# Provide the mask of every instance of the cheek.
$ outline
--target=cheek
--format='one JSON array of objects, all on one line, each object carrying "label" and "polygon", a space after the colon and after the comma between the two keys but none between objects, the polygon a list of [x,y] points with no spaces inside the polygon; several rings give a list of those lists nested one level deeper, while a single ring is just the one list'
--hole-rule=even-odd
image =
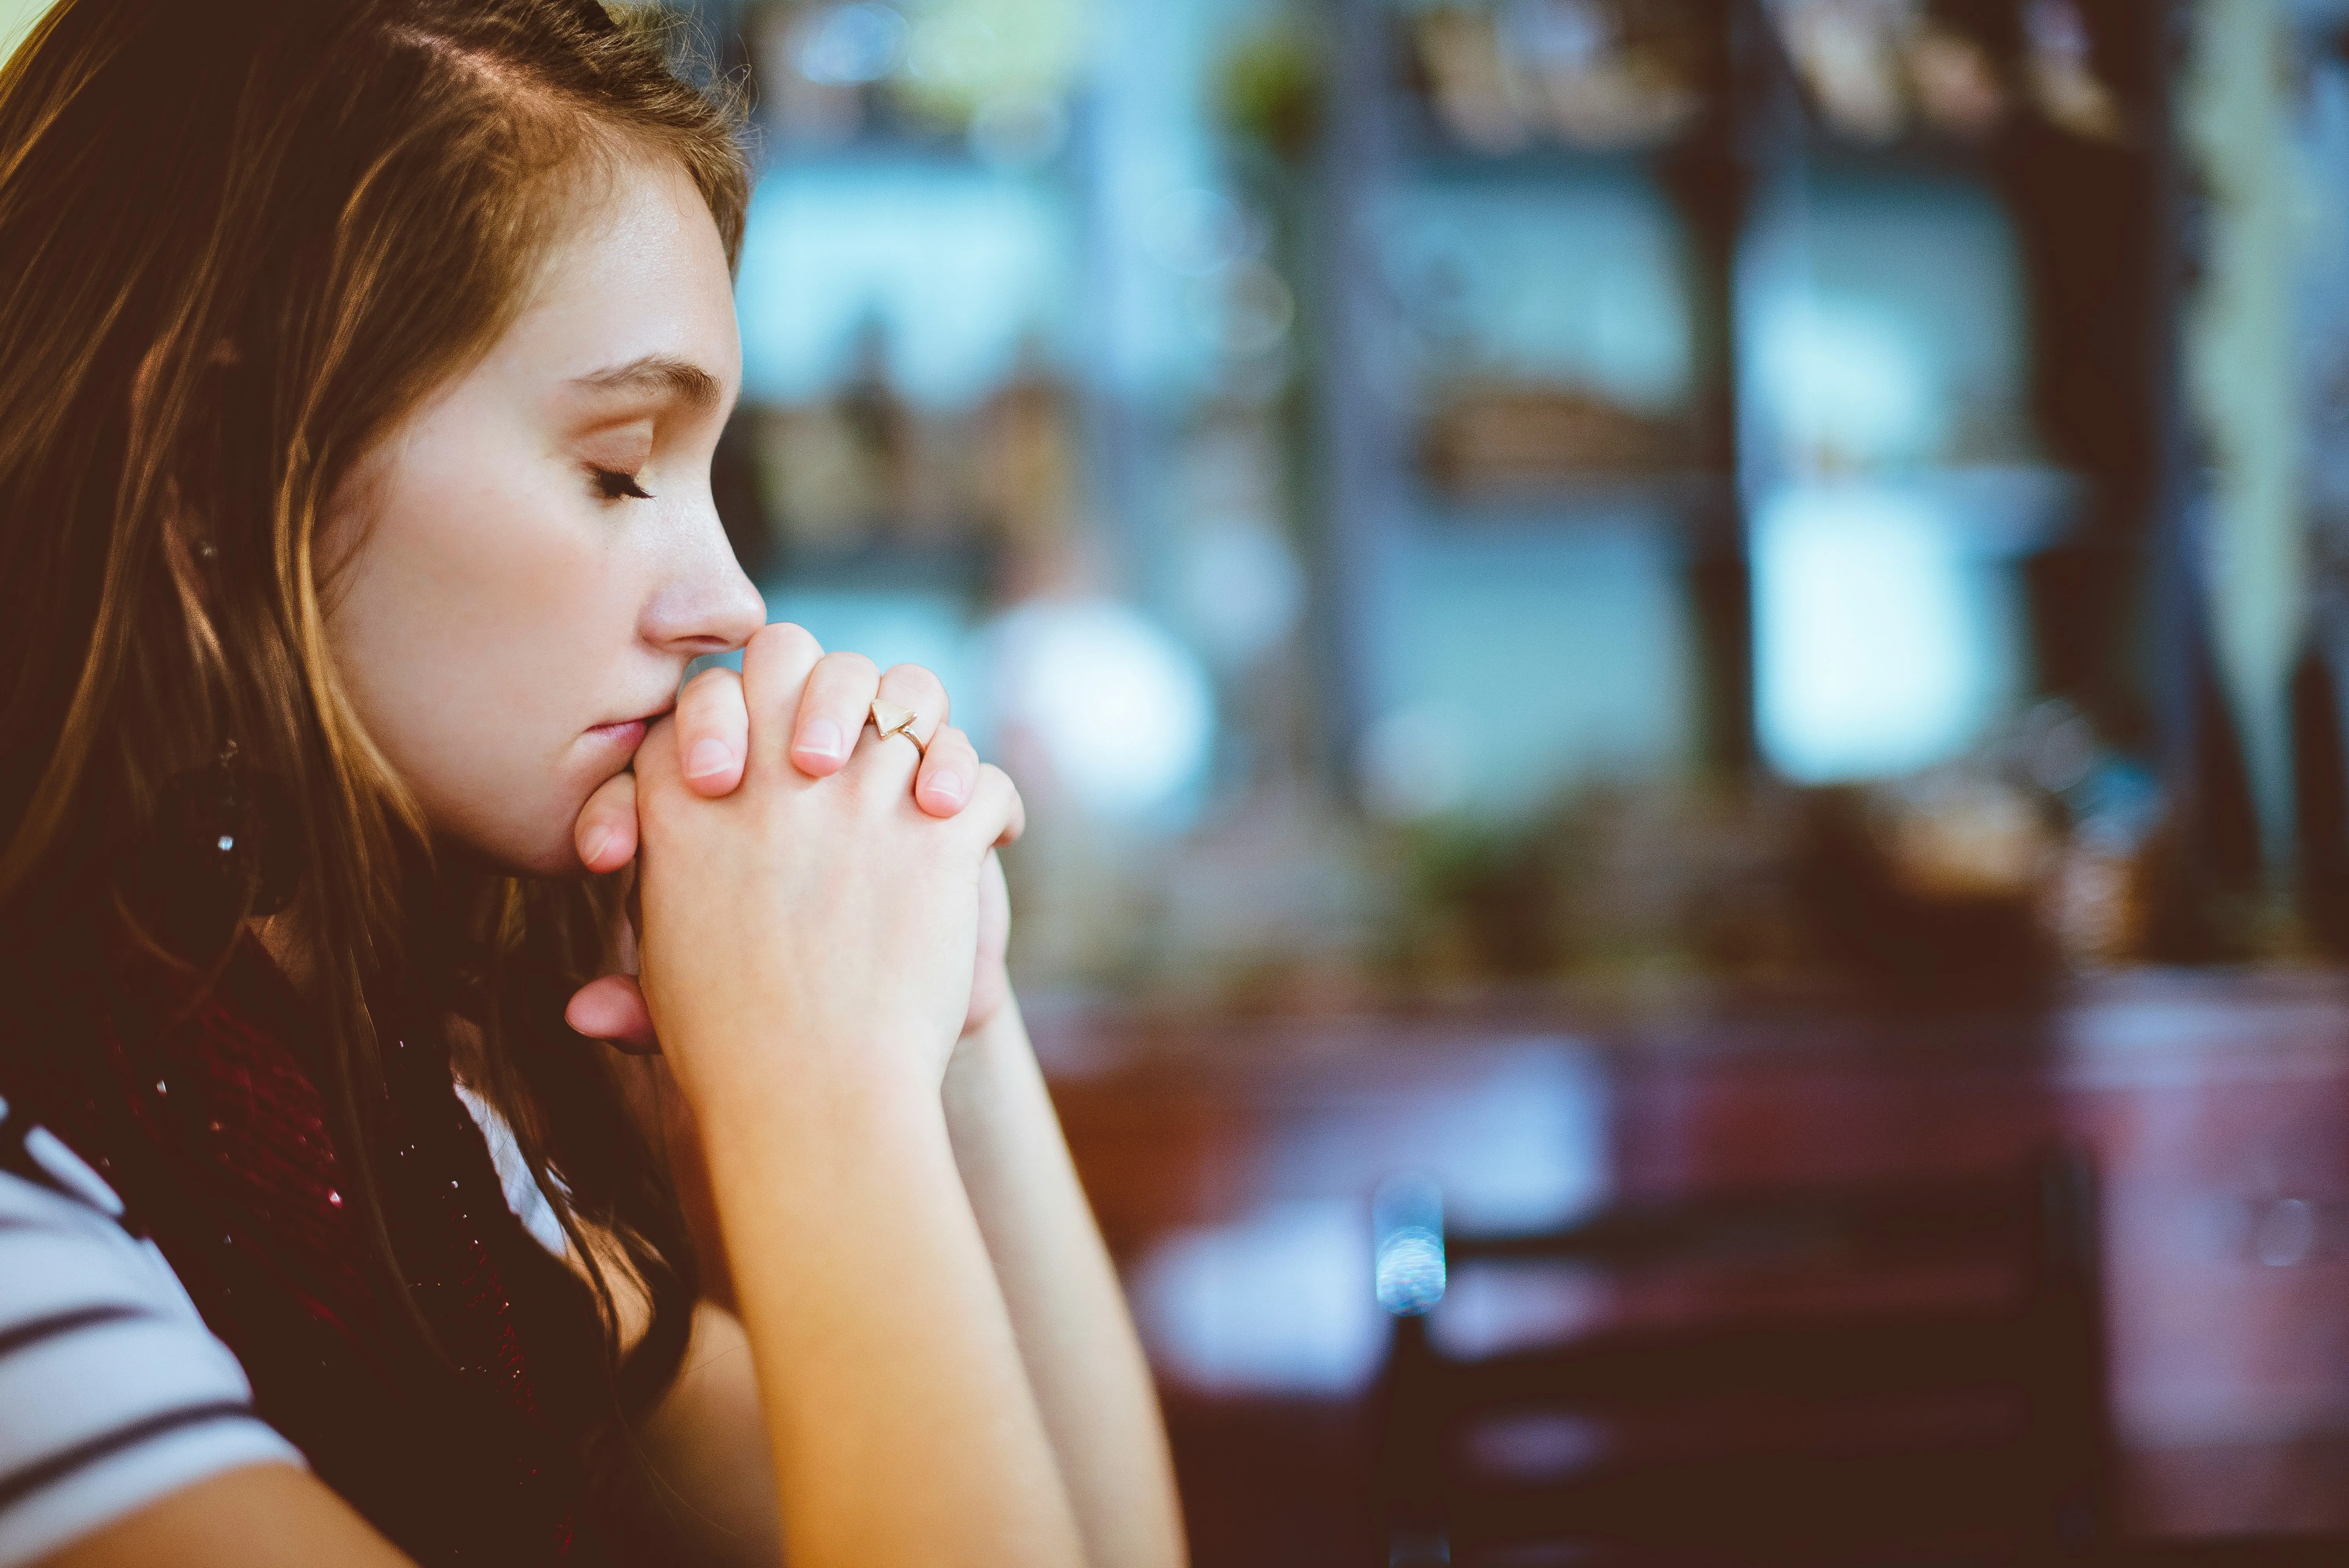
[{"label": "cheek", "polygon": [[340,576],[329,632],[338,665],[369,733],[419,799],[433,825],[502,862],[532,866],[567,853],[571,815],[599,779],[581,777],[575,745],[585,727],[601,720],[632,641],[634,616],[626,557],[583,505],[567,504],[543,467],[452,442],[436,449],[419,440],[376,488],[372,523]]}]

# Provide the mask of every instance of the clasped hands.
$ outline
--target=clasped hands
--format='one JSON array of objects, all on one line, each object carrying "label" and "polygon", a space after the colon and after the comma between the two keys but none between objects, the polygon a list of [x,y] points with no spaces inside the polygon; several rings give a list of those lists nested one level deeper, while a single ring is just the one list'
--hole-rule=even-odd
[{"label": "clasped hands", "polygon": [[[865,915],[863,941],[923,951],[862,954],[877,980],[916,981],[927,965],[952,967],[971,954],[961,1032],[981,1028],[1009,999],[1004,961],[1009,912],[999,861],[989,846],[1016,838],[1023,820],[1017,793],[999,771],[981,764],[967,735],[948,723],[948,696],[931,671],[905,664],[882,673],[862,654],[825,652],[804,628],[781,623],[764,627],[745,648],[742,675],[719,667],[697,675],[639,746],[634,769],[609,779],[582,807],[574,833],[582,862],[590,872],[614,872],[638,858],[648,971],[663,922],[695,932],[677,955],[688,970],[746,941],[733,959],[771,980],[776,970],[751,949],[759,943],[794,944],[823,978],[853,979],[840,970],[861,956],[844,949],[825,961],[808,948],[859,940],[857,915]],[[643,986],[625,972],[584,985],[566,1006],[566,1019],[577,1032],[634,1052],[661,1049]],[[870,897],[927,873],[949,903],[971,876],[969,907],[923,926],[922,887],[896,889],[917,902],[910,913],[870,908]],[[912,711],[921,747],[864,727],[875,698]],[[688,983],[704,987],[723,979],[705,974]]]}]

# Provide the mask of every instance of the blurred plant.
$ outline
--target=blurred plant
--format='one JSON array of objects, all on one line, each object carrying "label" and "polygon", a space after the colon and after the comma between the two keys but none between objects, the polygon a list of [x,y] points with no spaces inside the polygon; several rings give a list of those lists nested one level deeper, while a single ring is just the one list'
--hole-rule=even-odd
[{"label": "blurred plant", "polygon": [[910,0],[907,7],[912,26],[899,92],[914,109],[952,125],[968,126],[1016,108],[1060,103],[1072,88],[1089,56],[1093,17],[1088,0]]},{"label": "blurred plant", "polygon": [[1568,962],[1567,934],[1550,850],[1540,836],[1465,819],[1414,824],[1402,834],[1406,897],[1404,945],[1408,961],[1423,979],[1457,979],[1472,974],[1516,978],[1554,975]]},{"label": "blurred plant", "polygon": [[786,0],[769,8],[752,30],[754,60],[766,111],[787,140],[840,141],[895,120],[906,130],[963,134],[980,159],[998,165],[1028,166],[1051,158],[1066,139],[1068,98],[1087,63],[1093,36],[1091,0],[906,0],[808,5]]},{"label": "blurred plant", "polygon": [[1316,144],[1320,129],[1324,84],[1320,56],[1312,39],[1294,25],[1283,21],[1246,33],[1221,60],[1216,97],[1222,120],[1233,133],[1257,143],[1285,160],[1302,160]]},{"label": "blurred plant", "polygon": [[[2180,816],[2145,765],[2113,747],[2076,707],[2050,700],[2034,706],[1964,759],[1899,779],[1806,789],[1754,780],[1722,785],[1661,779],[1579,787],[1529,817],[1499,820],[1454,809],[1395,823],[1361,848],[1392,890],[1385,942],[1371,970],[1408,992],[1490,982],[1557,981],[1601,986],[1697,978],[1775,986],[1830,979],[1859,985],[1889,1003],[1935,1007],[2027,1006],[2049,995],[2070,969],[2293,952],[2290,935],[2257,912],[2213,903],[2209,889],[2178,884]],[[2177,935],[2182,917],[2202,933],[2189,951]]]},{"label": "blurred plant", "polygon": [[1805,906],[1835,961],[1895,998],[1940,1006],[2026,1001],[2045,992],[2057,973],[2056,954],[2037,916],[2037,877],[2050,840],[2029,809],[1996,779],[1950,774],[1924,787],[1888,792],[1844,785],[1816,790],[1807,797],[1800,883]]},{"label": "blurred plant", "polygon": [[1751,978],[1796,974],[1815,962],[1793,902],[1792,861],[1799,822],[1788,810],[1793,796],[1767,786],[1748,789],[1651,780],[1578,788],[1531,820],[1504,823],[1455,816],[1423,820],[1400,830],[1394,841],[1402,864],[1401,962],[1423,983],[1488,977],[1602,979],[1700,974]]},{"label": "blurred plant", "polygon": [[1874,784],[1798,789],[1757,783],[1719,788],[1660,780],[1578,789],[1533,818],[1508,823],[1447,814],[1399,829],[1401,965],[1423,985],[1489,978],[1597,980],[1662,975],[1779,982],[1840,974],[1897,1001],[1938,1006],[2023,1005],[2047,994],[2065,970],[2153,960],[2168,951],[2159,934],[2170,816],[2144,766],[2109,747],[2078,708],[2055,700],[2037,705],[1963,760]]},{"label": "blurred plant", "polygon": [[2043,989],[2061,962],[2078,968],[2103,967],[2157,957],[2168,823],[2161,790],[2144,765],[2111,748],[2082,711],[2059,699],[2035,705],[1968,758],[1906,779],[1816,795],[1806,852],[1806,899],[1842,958],[1910,995],[2013,999]]}]

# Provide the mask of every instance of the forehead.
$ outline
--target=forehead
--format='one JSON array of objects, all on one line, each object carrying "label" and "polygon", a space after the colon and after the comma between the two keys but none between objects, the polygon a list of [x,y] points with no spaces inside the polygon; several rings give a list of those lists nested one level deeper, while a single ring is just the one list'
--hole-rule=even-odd
[{"label": "forehead", "polygon": [[729,397],[739,382],[740,352],[726,254],[719,229],[697,187],[674,159],[632,155],[578,184],[563,236],[550,251],[532,294],[492,356],[511,370],[559,380],[590,377],[631,362],[659,359],[696,366],[715,377]]}]

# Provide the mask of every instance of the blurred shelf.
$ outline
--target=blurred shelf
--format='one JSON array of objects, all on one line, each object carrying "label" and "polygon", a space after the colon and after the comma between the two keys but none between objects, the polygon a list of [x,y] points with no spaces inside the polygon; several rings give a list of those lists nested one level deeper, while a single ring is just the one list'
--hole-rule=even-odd
[{"label": "blurred shelf", "polygon": [[1736,496],[1735,485],[1726,475],[1702,470],[1666,474],[1593,474],[1518,489],[1462,494],[1420,481],[1405,490],[1406,506],[1422,524],[1447,531],[1535,531],[1633,525],[1718,533],[1726,541]]},{"label": "blurred shelf", "polygon": [[1472,148],[1429,127],[1411,128],[1407,123],[1397,138],[1395,167],[1400,173],[1451,182],[1509,184],[1584,180],[1595,176],[1655,178],[1662,166],[1700,150],[1703,138],[1688,134],[1648,146],[1610,150],[1579,149],[1559,143],[1543,143],[1506,151],[1488,151]]},{"label": "blurred shelf", "polygon": [[1867,143],[1812,127],[1793,139],[1785,152],[1787,159],[1811,173],[1894,181],[1967,180],[1996,187],[2010,178],[2024,160],[2043,154],[2054,140],[2078,150],[2101,151],[2117,159],[2143,155],[2130,145],[2095,141],[2042,126],[2013,127],[1972,143],[1951,138],[1914,134],[1884,143]]},{"label": "blurred shelf", "polygon": [[1966,543],[1984,557],[2017,559],[2069,541],[2078,534],[2092,487],[2082,475],[2064,469],[2032,464],[1976,464],[1878,474],[1858,474],[1811,480],[1787,479],[1754,486],[1749,498],[1754,503],[1790,490],[1870,492],[1918,502],[1960,525]]},{"label": "blurred shelf", "polygon": [[[1470,179],[1537,179],[1602,170],[1643,170],[1719,144],[1723,115],[1717,77],[1682,55],[1678,70],[1643,75],[1640,93],[1626,94],[1626,57],[1615,57],[1623,40],[1580,35],[1562,42],[1568,51],[1598,46],[1584,66],[1609,56],[1612,67],[1562,81],[1550,72],[1559,62],[1506,46],[1493,48],[1485,65],[1494,77],[1472,90],[1455,77],[1447,93],[1443,66],[1429,55],[1426,38],[1415,37],[1412,8],[1389,5],[1384,44],[1387,69],[1381,89],[1390,105],[1395,162]],[[1447,124],[1446,100],[1456,112],[1485,116],[1499,103],[1509,106],[1489,123],[1497,133],[1515,129],[1522,145],[1483,149]],[[1562,103],[1590,100],[1593,94],[1626,118],[1634,98],[1647,102],[1650,117],[1644,122],[1629,118],[1571,128],[1560,122]],[[1718,24],[1697,15],[1710,6],[1674,6],[1645,0],[1645,9],[1657,13],[1679,10],[1681,25],[1709,34]],[[1630,51],[1652,70],[1658,62],[1649,41]],[[1517,92],[1501,90],[1512,81]]]}]

